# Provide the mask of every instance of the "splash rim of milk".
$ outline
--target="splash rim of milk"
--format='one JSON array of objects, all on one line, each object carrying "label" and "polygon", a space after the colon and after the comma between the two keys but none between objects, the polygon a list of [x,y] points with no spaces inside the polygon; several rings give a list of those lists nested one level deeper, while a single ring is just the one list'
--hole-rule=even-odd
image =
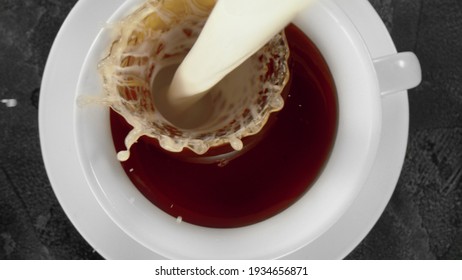
[{"label": "splash rim of milk", "polygon": [[[243,149],[242,138],[258,133],[268,120],[270,113],[281,110],[284,102],[279,93],[288,80],[288,74],[279,79],[279,85],[266,85],[269,91],[277,92],[263,113],[251,123],[246,124],[232,134],[223,136],[211,135],[201,138],[205,130],[198,129],[190,130],[186,129],[178,130],[154,108],[155,104],[147,98],[141,101],[142,106],[154,109],[140,117],[133,108],[140,105],[139,100],[129,99],[129,93],[124,96],[114,93],[122,89],[138,88],[138,92],[149,92],[151,85],[148,84],[163,68],[179,62],[185,57],[185,51],[191,47],[205,22],[212,7],[198,7],[189,0],[182,0],[189,8],[188,12],[179,22],[168,8],[162,5],[169,1],[148,0],[138,9],[120,22],[111,24],[115,36],[106,56],[99,63],[99,71],[103,81],[103,96],[80,96],[77,101],[80,106],[88,104],[100,104],[111,107],[114,111],[122,115],[133,128],[125,138],[125,150],[118,152],[118,159],[123,162],[129,158],[131,146],[142,136],[146,136],[157,139],[160,146],[164,149],[171,152],[179,152],[187,148],[199,155],[206,153],[209,148],[229,143],[233,149],[238,150]],[[286,40],[282,32],[273,44],[282,42],[287,50],[281,67],[288,73],[287,59],[289,55]],[[150,59],[154,57],[151,50],[161,50],[152,61],[155,65],[154,69],[147,66],[144,62],[143,54],[150,53]],[[133,43],[133,36],[134,32],[144,32],[143,38],[149,38],[139,44]],[[146,20],[153,15],[158,15],[152,19],[155,24],[159,24],[158,28],[146,30]],[[135,57],[135,62],[127,62],[127,57]],[[161,42],[169,42],[168,46]],[[138,77],[146,77],[144,81]],[[186,34],[185,29],[191,31]],[[156,23],[159,18],[162,22]]]}]

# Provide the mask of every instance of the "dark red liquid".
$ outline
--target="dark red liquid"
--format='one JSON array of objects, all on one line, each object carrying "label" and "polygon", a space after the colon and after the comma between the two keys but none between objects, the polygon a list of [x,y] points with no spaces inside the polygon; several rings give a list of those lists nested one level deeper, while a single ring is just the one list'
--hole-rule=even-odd
[{"label": "dark red liquid", "polygon": [[[292,204],[310,188],[325,165],[334,142],[337,124],[337,102],[334,84],[327,66],[320,53],[309,39],[296,26],[291,25],[286,30],[291,52],[290,66],[291,78],[288,86],[289,93],[283,110],[273,115],[274,121],[262,140],[243,155],[232,160],[226,165],[221,167],[217,164],[202,164],[183,161],[160,150],[147,139],[141,138],[131,149],[131,156],[122,166],[133,183],[153,204],[174,217],[181,216],[183,221],[202,226],[223,228],[244,226],[264,220],[282,211]],[[111,111],[111,125],[115,147],[117,151],[124,149],[124,139],[131,128],[118,114]]]}]

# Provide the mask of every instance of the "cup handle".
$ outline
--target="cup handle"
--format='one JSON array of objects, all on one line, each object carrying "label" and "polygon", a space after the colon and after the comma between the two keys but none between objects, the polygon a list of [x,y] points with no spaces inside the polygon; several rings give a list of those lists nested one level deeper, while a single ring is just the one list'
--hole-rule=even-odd
[{"label": "cup handle", "polygon": [[420,84],[422,78],[420,62],[414,53],[410,52],[402,52],[400,53],[394,54],[378,58],[373,60],[374,65],[379,82],[380,91],[382,96],[385,96],[389,94],[413,88]]}]

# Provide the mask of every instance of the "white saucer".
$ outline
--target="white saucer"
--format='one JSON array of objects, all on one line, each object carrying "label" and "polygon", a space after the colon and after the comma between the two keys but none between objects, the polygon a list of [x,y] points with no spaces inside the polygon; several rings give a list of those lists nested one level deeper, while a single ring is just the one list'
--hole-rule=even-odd
[{"label": "white saucer", "polygon": [[[73,116],[75,90],[79,74],[85,57],[98,31],[124,0],[100,0],[96,3],[90,0],[80,0],[66,19],[54,43],[46,66],[41,89],[39,119],[41,144],[45,165],[54,190],[64,210],[74,225],[85,239],[106,259],[158,259],[162,257],[137,243],[116,226],[100,206],[87,185],[78,161],[76,147],[74,143]],[[380,216],[389,200],[397,182],[404,159],[406,149],[408,130],[408,102],[406,91],[383,98],[383,130],[378,155],[372,171],[363,189],[355,202],[344,216],[324,234],[310,244],[286,257],[290,259],[340,259],[345,257],[367,234]],[[335,0],[355,24],[367,43],[373,59],[397,52],[385,27],[367,0],[353,0],[349,1]]]}]

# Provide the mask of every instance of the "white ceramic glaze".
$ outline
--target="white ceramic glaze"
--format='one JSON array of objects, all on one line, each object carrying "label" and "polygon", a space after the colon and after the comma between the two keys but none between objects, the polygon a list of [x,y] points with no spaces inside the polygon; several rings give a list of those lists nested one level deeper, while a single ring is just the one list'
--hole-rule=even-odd
[{"label": "white ceramic glaze", "polygon": [[415,54],[411,52],[401,52],[403,53],[393,54],[377,58],[373,60],[375,69],[379,82],[380,91],[383,96],[386,95],[415,87],[422,81],[420,64]]},{"label": "white ceramic glaze", "polygon": [[[108,258],[157,258],[159,255],[139,245],[113,224],[98,206],[85,185],[82,173],[78,168],[75,149],[69,141],[73,136],[73,131],[69,127],[71,117],[67,110],[75,106],[73,96],[60,94],[75,89],[76,77],[80,69],[81,61],[89,47],[91,41],[96,32],[85,32],[92,29],[94,25],[102,27],[102,21],[111,13],[107,9],[98,16],[86,17],[89,23],[87,30],[74,22],[83,16],[83,11],[91,8],[90,1],[81,1],[70,15],[57,38],[48,61],[43,84],[40,111],[41,136],[45,162],[54,188],[61,203],[69,216],[76,226],[95,248]],[[348,227],[336,226],[344,221],[352,221],[352,216],[344,217],[325,234],[291,256],[322,258],[324,252],[335,251],[326,258],[337,258],[345,254],[344,246],[351,247],[365,234],[384,208],[378,207],[378,212],[367,220],[367,229],[363,231],[361,225],[355,225]],[[407,117],[407,98],[399,94],[383,100],[388,107],[393,106],[404,120],[398,128],[401,133],[396,141],[391,141],[393,137],[382,138],[382,143],[392,143],[396,148],[396,154],[387,160],[400,168],[402,162],[403,150],[405,146]],[[382,164],[375,164],[374,174],[387,174],[387,170],[376,171],[385,166],[383,158],[391,153],[382,153]],[[389,174],[391,186],[387,188],[389,194],[393,188],[399,169]],[[387,46],[375,50],[375,54],[393,52],[389,47],[393,45],[389,41]],[[344,233],[353,237],[343,241],[342,246],[337,246],[332,241],[341,239]],[[372,8],[364,4],[349,5],[354,8],[362,8],[369,12],[373,12]],[[62,69],[63,61],[67,61],[66,65],[71,65],[69,74],[63,75]],[[390,40],[382,31],[382,35],[368,40],[373,44],[385,37]],[[71,39],[76,37],[81,39],[82,44],[76,49]],[[369,192],[361,191],[368,194],[375,189],[374,198],[381,197],[379,189],[369,188]],[[384,28],[377,24],[376,14],[368,18],[377,26]],[[117,4],[107,2],[105,7],[116,8]],[[72,49],[75,54],[74,60],[67,56]],[[382,200],[381,206],[388,200],[389,196],[385,195]],[[157,238],[159,233],[153,232],[150,238]],[[361,205],[354,205],[353,210],[361,209]],[[336,227],[346,231],[340,234]],[[322,248],[322,244],[328,244],[329,248]],[[366,205],[370,209],[374,203]],[[57,108],[52,104],[60,104]],[[58,76],[59,83],[55,82]],[[378,184],[377,177],[374,182]],[[356,213],[350,209],[348,212]],[[62,161],[63,156],[66,160]]]}]

